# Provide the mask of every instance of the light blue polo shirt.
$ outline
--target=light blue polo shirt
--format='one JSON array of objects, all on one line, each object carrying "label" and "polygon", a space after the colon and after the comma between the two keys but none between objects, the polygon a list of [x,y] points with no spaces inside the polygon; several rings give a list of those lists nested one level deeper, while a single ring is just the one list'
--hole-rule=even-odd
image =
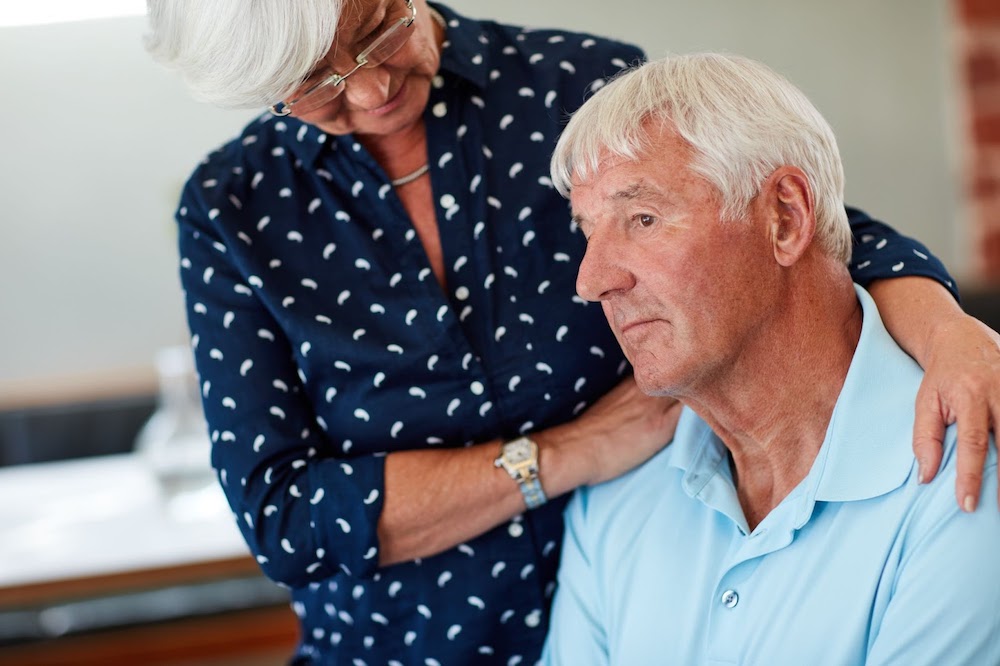
[{"label": "light blue polo shirt", "polygon": [[955,497],[955,427],[948,428],[942,470],[931,484],[920,486],[911,447],[914,401],[923,372],[888,336],[872,298],[856,286],[864,317],[860,340],[818,456],[806,478],[750,533],[731,478],[727,450],[702,419],[685,408],[673,444],[636,470],[614,481],[578,491],[566,510],[567,526],[550,631],[543,662],[562,666],[674,664],[850,665],[854,664],[1000,665],[1000,513],[997,506],[996,451],[991,447],[980,508],[972,515],[959,512]]}]

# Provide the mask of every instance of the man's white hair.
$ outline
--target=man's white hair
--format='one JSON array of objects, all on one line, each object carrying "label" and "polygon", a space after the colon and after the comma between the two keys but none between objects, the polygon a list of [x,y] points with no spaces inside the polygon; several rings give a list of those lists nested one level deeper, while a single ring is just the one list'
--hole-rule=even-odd
[{"label": "man's white hair", "polygon": [[783,77],[761,63],[738,56],[710,53],[672,56],[643,64],[620,74],[591,97],[573,116],[557,144],[551,163],[551,179],[560,193],[568,198],[574,176],[584,182],[597,171],[600,160],[608,156],[636,160],[641,152],[651,147],[646,121],[668,123],[695,151],[690,168],[714,185],[721,196],[723,220],[741,220],[764,180],[780,166],[797,166],[806,174],[814,195],[817,225],[816,240],[826,254],[845,263],[850,259],[852,238],[843,203],[844,173],[836,141],[831,127],[802,92]]},{"label": "man's white hair", "polygon": [[229,108],[249,108],[267,106],[284,98],[303,80],[332,45],[345,0],[146,0],[150,29],[145,39],[146,47],[156,60],[179,72],[195,97],[202,101]]}]

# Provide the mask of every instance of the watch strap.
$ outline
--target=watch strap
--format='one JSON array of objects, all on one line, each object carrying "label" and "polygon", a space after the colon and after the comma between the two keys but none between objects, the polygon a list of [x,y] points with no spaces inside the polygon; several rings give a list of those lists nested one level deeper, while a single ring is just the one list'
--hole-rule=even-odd
[{"label": "watch strap", "polygon": [[547,498],[537,477],[538,476],[527,479],[520,479],[518,483],[528,509],[534,509],[539,507],[547,502]]}]

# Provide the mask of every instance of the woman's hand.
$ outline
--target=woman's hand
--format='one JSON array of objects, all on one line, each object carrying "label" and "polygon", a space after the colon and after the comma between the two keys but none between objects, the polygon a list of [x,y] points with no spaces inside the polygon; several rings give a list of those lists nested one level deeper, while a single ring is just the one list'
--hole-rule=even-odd
[{"label": "woman's hand", "polygon": [[[393,452],[386,455],[384,502],[378,526],[380,566],[432,555],[479,535],[525,510],[523,495],[507,473],[493,465],[502,441],[498,439],[473,446],[441,449],[425,449]],[[644,396],[629,376],[573,421],[530,434],[539,446],[539,474],[544,492],[551,499],[585,485],[612,479],[647,460],[672,439],[682,406],[673,399]]]},{"label": "woman's hand", "polygon": [[1000,418],[1000,335],[971,316],[961,314],[937,324],[929,338],[922,364],[926,373],[918,393],[914,429],[914,451],[918,460],[921,482],[929,482],[938,471],[942,456],[942,443],[946,426],[957,422],[957,468],[956,497],[963,510],[970,512],[975,510],[979,500],[985,458],[988,452],[990,431],[996,433]]},{"label": "woman's hand", "polygon": [[926,483],[936,475],[941,462],[944,433],[947,426],[957,423],[957,464],[956,497],[963,510],[972,511],[978,505],[984,464],[989,445],[989,433],[1000,425],[1000,335],[963,311],[948,291],[939,284],[927,278],[913,276],[874,281],[867,288],[876,302],[886,328],[898,344],[918,362],[926,373],[917,396],[913,447],[919,466],[921,481]]},{"label": "woman's hand", "polygon": [[[630,375],[590,407],[574,421],[536,434],[542,450],[556,452],[559,480],[572,479],[565,486],[591,485],[612,479],[643,463],[667,445],[673,437],[682,407],[674,398],[647,396],[639,390]],[[542,470],[544,486],[546,466],[543,459]],[[561,492],[564,488],[563,484],[553,479]]]}]

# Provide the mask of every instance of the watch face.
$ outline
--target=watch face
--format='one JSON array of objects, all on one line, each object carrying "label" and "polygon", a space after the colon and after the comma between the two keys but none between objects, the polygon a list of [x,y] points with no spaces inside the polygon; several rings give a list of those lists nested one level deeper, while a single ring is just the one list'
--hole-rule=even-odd
[{"label": "watch face", "polygon": [[511,464],[516,464],[529,459],[531,452],[530,443],[523,439],[519,439],[507,444],[504,451],[504,458]]}]

